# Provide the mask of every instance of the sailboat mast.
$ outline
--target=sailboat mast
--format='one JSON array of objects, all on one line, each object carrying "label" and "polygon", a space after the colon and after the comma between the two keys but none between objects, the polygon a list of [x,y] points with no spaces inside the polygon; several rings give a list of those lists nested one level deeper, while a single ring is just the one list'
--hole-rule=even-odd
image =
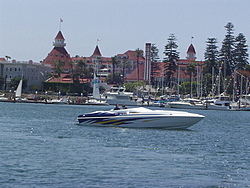
[{"label": "sailboat mast", "polygon": [[212,68],[212,98],[214,98],[214,65]]}]

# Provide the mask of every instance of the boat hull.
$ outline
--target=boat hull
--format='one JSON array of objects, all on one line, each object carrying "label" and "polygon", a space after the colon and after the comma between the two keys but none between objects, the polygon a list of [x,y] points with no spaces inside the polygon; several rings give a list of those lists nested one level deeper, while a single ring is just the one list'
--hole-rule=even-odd
[{"label": "boat hull", "polygon": [[174,102],[169,102],[168,105],[170,108],[186,109],[207,109],[207,106],[203,104],[192,104],[188,103]]},{"label": "boat hull", "polygon": [[137,114],[127,114],[117,115],[105,117],[106,116],[98,117],[87,117],[80,115],[78,117],[78,122],[82,125],[110,127],[134,128],[153,128],[176,129],[186,129],[193,125],[197,123],[204,118],[204,116],[196,114],[185,112],[177,112],[167,111],[164,115],[160,115],[144,114],[143,115]]}]

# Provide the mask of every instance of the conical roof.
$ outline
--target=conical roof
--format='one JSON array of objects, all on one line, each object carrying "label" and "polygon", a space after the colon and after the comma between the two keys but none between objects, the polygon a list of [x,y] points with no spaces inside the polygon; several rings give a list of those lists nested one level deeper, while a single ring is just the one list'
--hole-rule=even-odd
[{"label": "conical roof", "polygon": [[99,49],[98,45],[97,45],[92,55],[93,56],[102,56]]},{"label": "conical roof", "polygon": [[59,31],[55,39],[61,39],[65,40],[63,36],[61,31]]},{"label": "conical roof", "polygon": [[196,54],[194,46],[191,44],[190,43],[189,49],[188,47],[187,53],[195,53]]}]

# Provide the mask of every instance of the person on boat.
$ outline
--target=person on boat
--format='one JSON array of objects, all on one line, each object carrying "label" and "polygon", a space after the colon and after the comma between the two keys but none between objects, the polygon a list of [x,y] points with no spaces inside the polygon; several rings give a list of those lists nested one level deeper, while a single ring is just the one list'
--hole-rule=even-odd
[{"label": "person on boat", "polygon": [[122,105],[123,110],[124,109],[126,109],[128,108],[124,105]]},{"label": "person on boat", "polygon": [[120,110],[119,105],[120,104],[116,104],[114,110]]}]

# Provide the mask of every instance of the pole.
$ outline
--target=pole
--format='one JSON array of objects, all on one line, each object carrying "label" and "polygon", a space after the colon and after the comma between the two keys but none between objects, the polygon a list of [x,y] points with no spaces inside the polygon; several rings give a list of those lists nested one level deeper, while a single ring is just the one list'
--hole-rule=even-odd
[{"label": "pole", "polygon": [[214,98],[214,65],[212,68],[212,98]]},{"label": "pole", "polygon": [[233,103],[235,100],[235,87],[236,75],[236,71],[234,69],[234,75],[233,88]]},{"label": "pole", "polygon": [[178,82],[177,80],[178,88],[177,86],[178,92],[177,91],[178,95],[179,97],[179,89],[180,75],[180,65],[178,63]]},{"label": "pole", "polygon": [[221,73],[221,69],[219,69],[219,73],[218,82],[218,95],[220,95],[220,79]]},{"label": "pole", "polygon": [[223,81],[224,94],[226,91],[225,92],[226,88],[226,59],[224,62],[224,83]]},{"label": "pole", "polygon": [[190,90],[191,90],[190,93],[190,98],[193,98],[192,91],[193,88],[192,87],[193,76],[193,72],[191,73],[191,77]]}]

